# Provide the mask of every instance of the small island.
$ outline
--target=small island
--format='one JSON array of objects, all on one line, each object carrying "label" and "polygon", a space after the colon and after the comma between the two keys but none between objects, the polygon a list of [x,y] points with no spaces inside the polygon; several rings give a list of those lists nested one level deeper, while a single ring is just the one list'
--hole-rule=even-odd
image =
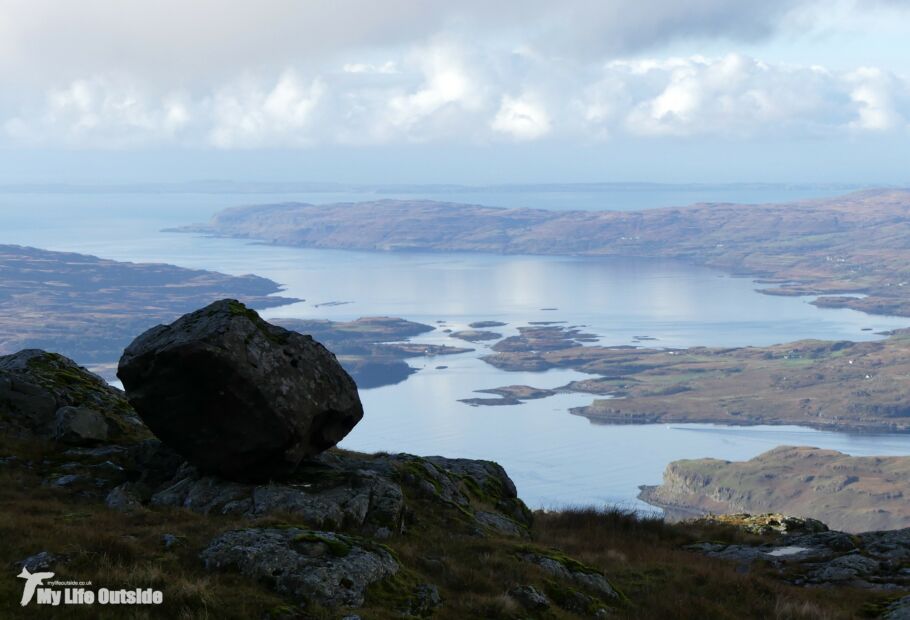
[{"label": "small island", "polygon": [[484,329],[502,327],[506,326],[508,324],[500,321],[490,320],[484,320],[482,321],[476,321],[469,324],[469,327],[473,329]]},{"label": "small island", "polygon": [[556,392],[548,389],[535,388],[523,385],[515,385],[499,388],[475,390],[476,393],[483,393],[496,395],[496,398],[477,398],[461,399],[460,402],[473,406],[490,405],[488,406],[518,405],[523,403],[524,401],[549,397]]},{"label": "small island", "polygon": [[502,334],[495,332],[484,330],[470,329],[454,331],[450,335],[450,337],[471,342],[479,342],[497,340],[502,339]]}]

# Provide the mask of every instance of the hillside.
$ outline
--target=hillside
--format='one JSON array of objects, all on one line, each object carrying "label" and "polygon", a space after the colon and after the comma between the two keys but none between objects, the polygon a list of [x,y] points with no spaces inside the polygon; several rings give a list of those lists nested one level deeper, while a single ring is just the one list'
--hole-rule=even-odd
[{"label": "hillside", "polygon": [[701,459],[676,461],[668,465],[661,485],[644,487],[640,496],[643,500],[681,515],[736,512],[780,512],[819,519],[838,529],[849,532],[858,532],[879,529],[897,529],[910,527],[910,506],[906,500],[910,490],[910,457],[852,457],[836,451],[815,448],[781,446],[744,462],[733,462],[714,459]]},{"label": "hillside", "polygon": [[251,239],[292,246],[385,251],[408,250],[595,256],[626,256],[673,258],[761,278],[773,286],[763,292],[782,295],[818,295],[817,304],[830,307],[848,307],[872,313],[910,316],[910,232],[910,192],[901,190],[864,191],[826,200],[764,205],[699,204],[688,207],[630,211],[551,211],[521,208],[507,209],[450,203],[392,200],[321,205],[291,203],[234,208],[219,212],[209,224],[184,227],[177,230]]},{"label": "hillside", "polygon": [[208,271],[187,269],[165,264],[119,262],[76,253],[56,252],[21,246],[0,245],[0,354],[12,353],[22,348],[49,348],[88,363],[110,363],[118,358],[124,347],[135,334],[159,322],[172,319],[202,303],[224,297],[236,297],[257,308],[266,308],[291,303],[298,300],[274,295],[282,290],[276,282],[255,275],[234,276]]}]

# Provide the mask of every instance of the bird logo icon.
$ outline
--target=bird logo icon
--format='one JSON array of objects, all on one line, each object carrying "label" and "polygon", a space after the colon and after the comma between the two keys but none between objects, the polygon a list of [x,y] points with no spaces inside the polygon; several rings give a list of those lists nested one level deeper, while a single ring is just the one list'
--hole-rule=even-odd
[{"label": "bird logo icon", "polygon": [[43,585],[43,581],[54,577],[55,573],[51,572],[40,572],[32,573],[24,566],[22,572],[17,576],[26,580],[20,605],[25,607],[32,599],[38,586]]}]

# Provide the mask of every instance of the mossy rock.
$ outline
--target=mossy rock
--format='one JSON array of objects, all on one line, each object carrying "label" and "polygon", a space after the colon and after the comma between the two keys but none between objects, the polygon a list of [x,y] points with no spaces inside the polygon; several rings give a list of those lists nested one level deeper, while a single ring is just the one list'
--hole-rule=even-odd
[{"label": "mossy rock", "polygon": [[19,394],[24,387],[30,394],[31,398],[19,398],[14,402],[15,394],[10,393],[5,404],[0,393],[0,412],[6,423],[39,437],[53,437],[53,417],[56,411],[63,407],[73,407],[90,409],[101,414],[108,426],[108,441],[112,443],[135,443],[152,437],[151,433],[141,421],[131,406],[124,393],[111,386],[100,377],[90,372],[64,356],[39,350],[25,350],[13,355],[0,357],[0,377],[20,383]]}]

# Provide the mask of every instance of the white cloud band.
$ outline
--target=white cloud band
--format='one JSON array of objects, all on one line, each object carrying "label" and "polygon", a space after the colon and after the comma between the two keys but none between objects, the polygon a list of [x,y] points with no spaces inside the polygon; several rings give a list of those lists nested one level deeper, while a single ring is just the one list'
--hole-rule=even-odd
[{"label": "white cloud band", "polygon": [[242,77],[198,95],[179,90],[160,92],[125,78],[91,77],[49,91],[41,103],[2,120],[2,141],[11,144],[116,148],[150,145],[209,146],[223,149],[346,144],[386,144],[419,142],[476,143],[570,138],[589,142],[619,136],[724,137],[734,139],[784,136],[821,138],[859,132],[904,132],[910,118],[910,84],[906,77],[869,67],[839,72],[818,67],[770,64],[737,53],[718,58],[695,57],[614,61],[598,66],[576,65],[566,72],[565,61],[554,61],[526,52],[505,52],[493,62],[478,59],[451,42],[438,43],[379,63],[348,64],[331,71],[311,72],[285,70],[271,80]]}]

